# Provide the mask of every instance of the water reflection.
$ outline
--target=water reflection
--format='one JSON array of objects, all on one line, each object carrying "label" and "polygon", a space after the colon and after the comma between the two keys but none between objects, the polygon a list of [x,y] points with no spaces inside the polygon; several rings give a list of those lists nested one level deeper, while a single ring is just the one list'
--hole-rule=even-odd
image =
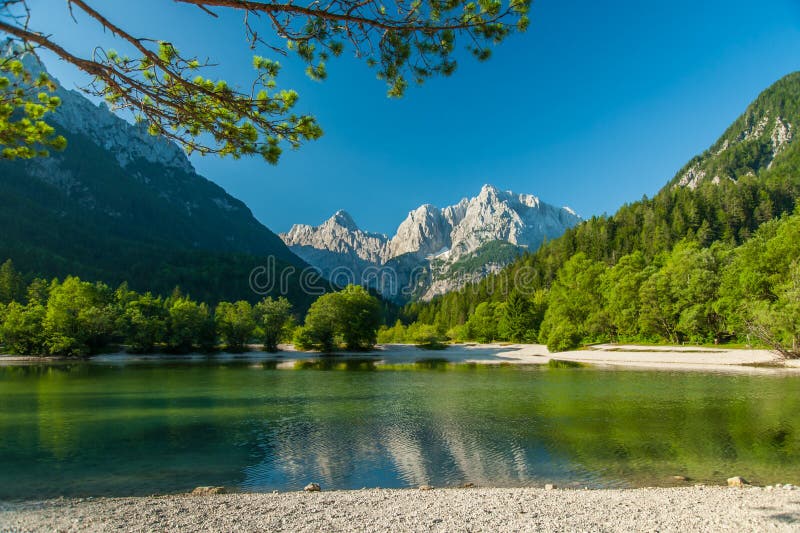
[{"label": "water reflection", "polygon": [[552,482],[596,487],[670,484],[675,474],[704,482],[718,482],[735,473],[761,483],[800,482],[800,378],[787,376],[725,376],[705,374],[517,368],[456,367],[432,362],[413,371],[379,371],[368,359],[351,362],[309,363],[307,369],[340,371],[288,371],[253,363],[217,363],[118,365],[67,365],[0,368],[0,498],[33,498],[58,495],[145,494],[187,490],[198,485],[224,485],[248,490],[297,489],[314,480],[327,488],[394,487],[436,485],[516,486]]}]

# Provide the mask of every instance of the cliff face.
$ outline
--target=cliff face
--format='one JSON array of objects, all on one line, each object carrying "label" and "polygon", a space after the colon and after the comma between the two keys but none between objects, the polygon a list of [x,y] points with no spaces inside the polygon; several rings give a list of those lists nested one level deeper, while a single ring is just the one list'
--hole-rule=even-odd
[{"label": "cliff face", "polygon": [[[508,263],[522,250],[536,248],[546,239],[554,239],[581,220],[570,208],[558,208],[545,203],[532,195],[501,191],[490,185],[485,185],[478,195],[442,209],[426,204],[410,212],[392,237],[360,230],[347,212],[340,211],[319,226],[296,225],[281,237],[293,252],[322,271],[327,276],[341,274],[343,268],[350,269],[350,281],[362,282],[365,274],[372,275],[377,267],[381,275],[373,283],[384,295],[397,301],[404,301],[414,297],[427,298],[461,287],[464,283],[478,279]],[[398,284],[406,289],[403,295],[395,292]],[[379,281],[381,277],[394,278],[393,283]]]}]

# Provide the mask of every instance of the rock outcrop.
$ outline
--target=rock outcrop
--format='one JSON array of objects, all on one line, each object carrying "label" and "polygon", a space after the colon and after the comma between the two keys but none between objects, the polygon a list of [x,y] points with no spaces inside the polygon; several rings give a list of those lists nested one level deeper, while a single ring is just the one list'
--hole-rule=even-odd
[{"label": "rock outcrop", "polygon": [[361,230],[346,211],[339,211],[320,226],[296,225],[281,237],[291,250],[338,283],[367,283],[377,288],[386,296],[397,301],[418,297],[425,299],[452,290],[502,268],[522,250],[536,248],[546,239],[554,239],[581,220],[570,208],[558,208],[540,201],[536,196],[502,191],[491,185],[485,185],[478,195],[441,209],[427,203],[410,212],[393,237]]}]

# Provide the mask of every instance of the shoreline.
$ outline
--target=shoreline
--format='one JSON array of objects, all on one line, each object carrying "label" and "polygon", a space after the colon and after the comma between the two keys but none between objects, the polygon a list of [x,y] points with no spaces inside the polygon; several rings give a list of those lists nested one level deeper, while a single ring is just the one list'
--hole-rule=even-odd
[{"label": "shoreline", "polygon": [[149,362],[204,361],[211,359],[222,362],[249,361],[275,364],[275,369],[292,369],[303,362],[362,360],[378,366],[411,365],[422,363],[490,365],[547,365],[552,360],[572,362],[594,368],[641,370],[661,370],[760,373],[800,373],[800,360],[782,360],[766,349],[711,348],[695,346],[668,346],[600,344],[573,351],[552,353],[542,344],[484,344],[470,343],[449,345],[444,350],[430,350],[407,344],[378,345],[375,350],[367,352],[338,352],[332,356],[314,352],[299,352],[291,345],[281,345],[282,352],[270,353],[254,350],[237,354],[228,353],[175,355],[167,354],[131,354],[124,352],[104,354],[82,359],[71,358],[0,355],[0,365],[55,364],[82,362],[116,364]]},{"label": "shoreline", "polygon": [[534,530],[565,531],[583,530],[622,531],[640,530],[687,531],[734,529],[741,531],[796,531],[800,520],[800,503],[797,490],[782,488],[696,486],[683,488],[600,489],[592,490],[527,488],[399,489],[366,489],[347,491],[218,494],[214,495],[180,495],[122,498],[59,499],[13,503],[0,501],[0,529],[31,531],[143,531],[164,530],[201,531],[267,530],[274,531],[464,531],[530,531]]}]

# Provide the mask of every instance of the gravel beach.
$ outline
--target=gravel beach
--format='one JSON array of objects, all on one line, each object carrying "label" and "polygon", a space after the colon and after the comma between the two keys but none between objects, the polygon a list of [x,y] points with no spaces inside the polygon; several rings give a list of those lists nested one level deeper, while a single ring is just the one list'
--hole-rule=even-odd
[{"label": "gravel beach", "polygon": [[549,490],[537,488],[509,489],[475,488],[462,489],[400,490],[367,489],[354,491],[225,494],[196,496],[189,495],[131,498],[66,499],[19,503],[0,503],[0,531],[317,531],[682,531],[800,531],[800,490],[785,489],[708,487],[699,486],[684,488],[653,488],[622,490]]}]

